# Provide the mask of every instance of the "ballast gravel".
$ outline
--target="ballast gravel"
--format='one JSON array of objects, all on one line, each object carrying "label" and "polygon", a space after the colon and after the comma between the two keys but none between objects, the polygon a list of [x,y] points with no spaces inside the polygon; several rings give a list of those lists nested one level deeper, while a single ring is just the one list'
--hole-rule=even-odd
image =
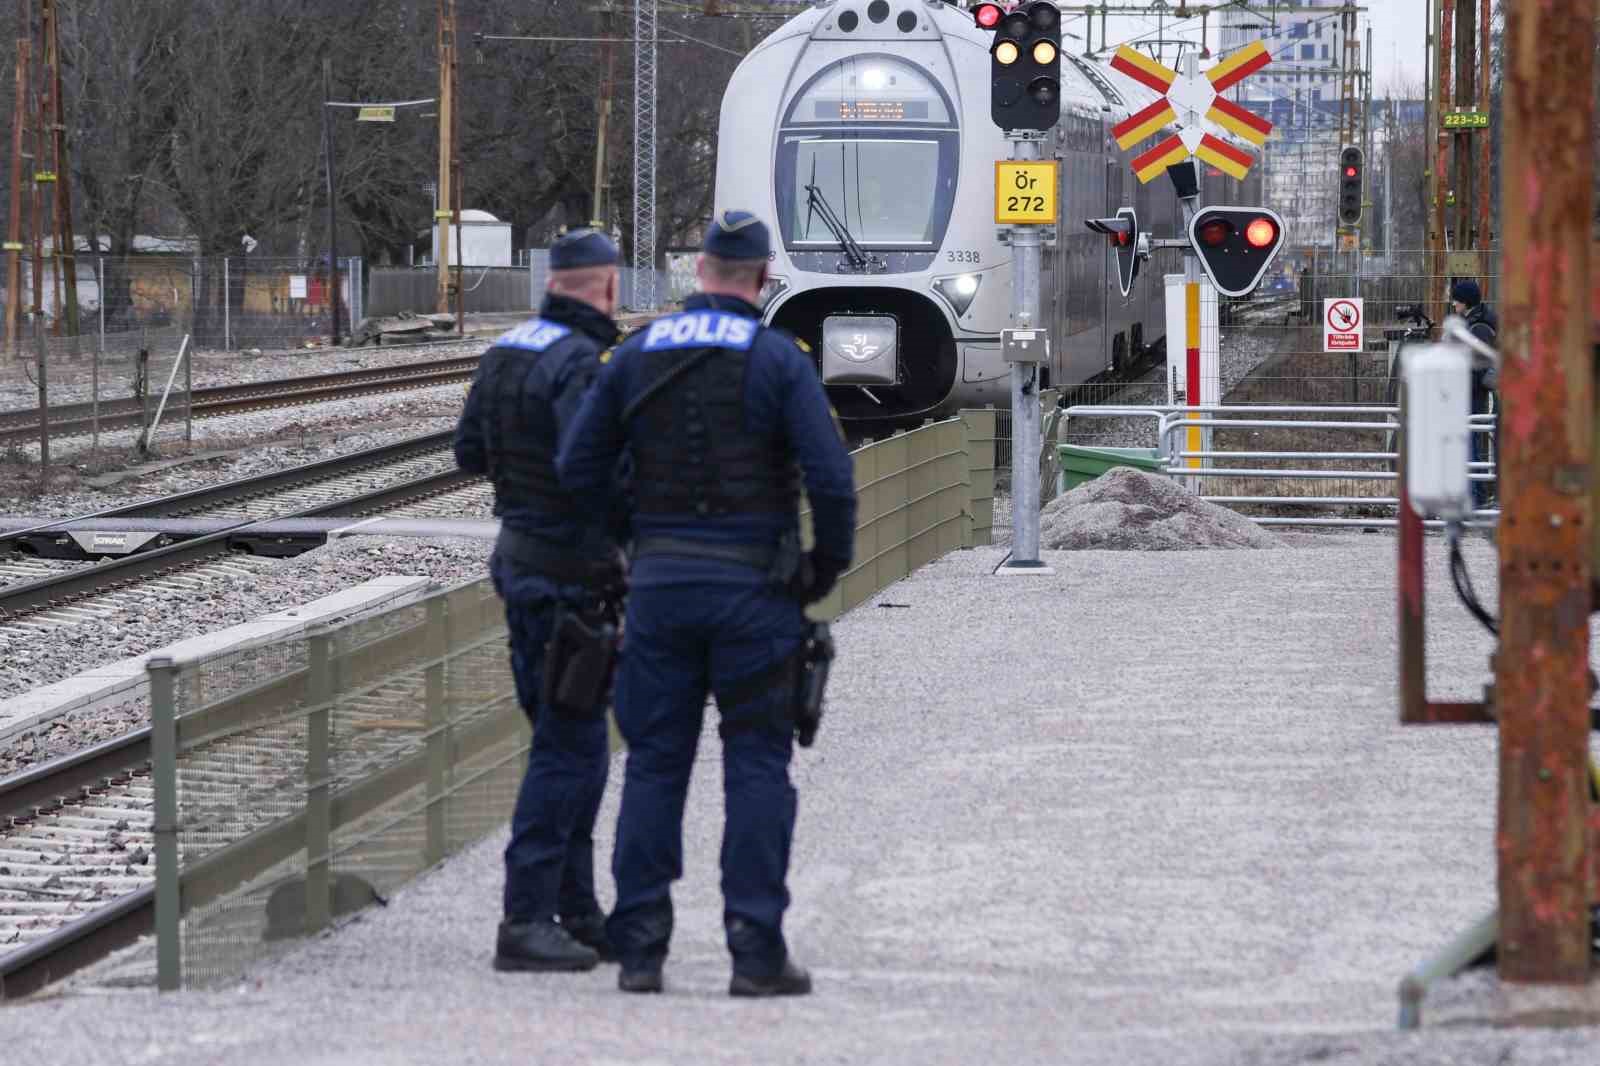
[{"label": "ballast gravel", "polygon": [[[1220,343],[1219,356],[1220,392],[1224,397],[1255,370],[1274,356],[1292,334],[1280,325],[1281,319],[1267,317],[1224,330]],[[1127,416],[1105,417],[1080,416],[1069,421],[1060,438],[1061,443],[1095,447],[1125,447],[1152,448],[1157,446],[1157,421],[1151,416]],[[1162,365],[1140,380],[1095,402],[1108,406],[1139,407],[1166,403],[1166,368]]]},{"label": "ballast gravel", "polygon": [[161,454],[148,460],[127,455],[132,465],[118,471],[116,462],[108,464],[114,472],[60,471],[52,477],[52,492],[0,495],[0,515],[48,518],[78,516],[320,461],[453,429],[459,416],[459,393],[439,400],[395,398],[372,419],[320,419],[302,409],[297,419],[259,437],[229,433],[198,441],[187,451],[180,443],[164,447]]},{"label": "ballast gravel", "polygon": [[88,620],[45,634],[21,634],[0,629],[0,698],[8,698],[102,664],[138,655],[181,639],[239,624],[297,603],[304,603],[383,575],[420,575],[448,584],[485,574],[492,543],[486,540],[352,537],[289,559],[250,559],[249,573],[214,577],[198,589],[152,589],[136,603],[101,619]]},{"label": "ballast gravel", "polygon": [[[1341,535],[1298,550],[1235,552],[1050,552],[1053,576],[991,578],[1002,548],[958,553],[895,585],[839,621],[827,718],[816,746],[794,757],[799,806],[785,935],[817,980],[813,997],[775,1002],[730,1001],[718,884],[723,802],[715,715],[709,715],[686,811],[684,878],[674,888],[676,927],[664,996],[622,996],[613,966],[578,975],[497,974],[489,967],[501,892],[503,832],[477,843],[355,920],[223,989],[165,994],[89,984],[0,1011],[0,1038],[18,1061],[77,1066],[317,1063],[587,1063],[691,1066],[804,1063],[1087,1066],[1591,1066],[1600,1030],[1495,1028],[1471,979],[1432,993],[1420,1033],[1394,1031],[1397,978],[1492,906],[1496,744],[1488,729],[1407,729],[1396,722],[1392,539]],[[1449,597],[1439,542],[1430,540],[1429,629],[1436,698],[1461,698],[1475,685],[1491,643]],[[597,869],[607,868],[621,774],[618,758],[597,830]],[[1466,546],[1474,568],[1493,565],[1488,546]]]},{"label": "ballast gravel", "polygon": [[1149,551],[1221,549],[1261,549],[1282,547],[1284,542],[1248,518],[1190,494],[1172,478],[1118,466],[1048,503],[1040,515],[1040,547],[1058,550],[1088,550]]},{"label": "ballast gravel", "polygon": [[[471,355],[488,341],[477,337],[466,340],[416,344],[393,344],[375,347],[272,350],[199,350],[193,354],[192,381],[195,389],[246,384],[280,378],[299,377],[412,364]],[[49,390],[52,404],[89,403],[94,396],[93,361],[88,351],[76,358],[57,357],[50,365]],[[102,401],[125,397],[131,393],[132,360],[126,355],[107,356],[101,366],[99,389]],[[0,382],[0,406],[8,409],[37,407],[37,386],[14,371]],[[151,353],[160,365],[170,368],[170,358],[176,352],[156,350]]]}]

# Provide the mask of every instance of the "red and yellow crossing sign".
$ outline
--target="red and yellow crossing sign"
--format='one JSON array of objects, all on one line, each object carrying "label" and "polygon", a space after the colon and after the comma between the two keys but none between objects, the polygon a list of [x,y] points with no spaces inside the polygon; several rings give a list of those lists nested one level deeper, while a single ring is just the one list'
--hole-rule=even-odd
[{"label": "red and yellow crossing sign", "polygon": [[1169,167],[1193,155],[1236,178],[1243,179],[1254,161],[1254,155],[1197,126],[1199,117],[1256,146],[1264,145],[1273,127],[1270,122],[1219,94],[1270,63],[1270,54],[1263,43],[1258,40],[1223,59],[1203,75],[1184,76],[1126,45],[1119,46],[1110,66],[1162,95],[1160,99],[1111,127],[1118,146],[1125,150],[1159,133],[1164,128],[1179,121],[1180,112],[1190,114],[1192,125],[1166,138],[1131,160],[1130,166],[1142,184],[1155,179]]},{"label": "red and yellow crossing sign", "polygon": [[1130,165],[1141,183],[1146,183],[1163,173],[1169,167],[1183,161],[1191,154],[1180,136],[1175,134],[1160,142],[1156,146],[1134,158]]},{"label": "red and yellow crossing sign", "polygon": [[1272,59],[1263,42],[1257,40],[1227,56],[1207,71],[1205,75],[1215,91],[1219,93],[1233,86],[1248,76],[1267,66]]},{"label": "red and yellow crossing sign", "polygon": [[1153,59],[1126,45],[1119,45],[1117,52],[1110,65],[1117,70],[1161,94],[1165,95],[1178,77],[1177,72]]}]

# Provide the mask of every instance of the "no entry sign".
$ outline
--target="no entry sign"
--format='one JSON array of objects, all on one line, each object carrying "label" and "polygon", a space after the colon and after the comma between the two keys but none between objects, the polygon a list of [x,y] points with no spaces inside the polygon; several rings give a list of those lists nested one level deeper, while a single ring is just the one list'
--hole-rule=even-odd
[{"label": "no entry sign", "polygon": [[1363,350],[1363,300],[1359,297],[1347,298],[1325,298],[1324,303],[1324,352],[1355,351]]}]

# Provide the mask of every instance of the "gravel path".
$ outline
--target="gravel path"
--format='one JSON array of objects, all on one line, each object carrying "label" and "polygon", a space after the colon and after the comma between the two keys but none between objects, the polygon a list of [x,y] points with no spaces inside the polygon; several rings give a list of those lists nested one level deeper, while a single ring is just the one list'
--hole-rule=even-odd
[{"label": "gravel path", "polygon": [[[89,620],[61,630],[52,638],[10,636],[0,631],[0,698],[8,698],[107,662],[140,654],[180,639],[224,628],[385,575],[421,575],[449,583],[484,574],[492,543],[478,540],[355,537],[344,539],[294,558],[279,560],[252,558],[244,559],[249,575],[218,577],[199,589],[180,591],[153,590],[137,604],[103,619]],[[457,515],[466,518],[489,518],[486,507],[482,513]]]},{"label": "gravel path", "polygon": [[[1397,976],[1479,915],[1493,898],[1494,736],[1485,729],[1402,729],[1395,717],[1392,543],[1343,535],[1303,550],[1191,553],[1051,552],[1052,578],[988,578],[1000,549],[956,554],[885,593],[902,611],[865,605],[841,621],[828,721],[817,747],[795,758],[801,801],[787,933],[818,979],[816,996],[773,1004],[729,1002],[716,876],[721,828],[720,762],[710,715],[686,821],[686,877],[676,889],[677,930],[665,997],[621,997],[611,968],[576,976],[498,975],[489,968],[504,834],[480,842],[376,909],[225,990],[176,994],[85,988],[0,1011],[0,1037],[21,1061],[45,1064],[490,1063],[1015,1063],[1158,1066],[1591,1064],[1598,1031],[1502,1029],[1482,1025],[1484,993],[1471,979],[1439,994],[1460,1023],[1403,1035],[1393,1030]],[[1430,543],[1439,698],[1466,693],[1483,666],[1489,641],[1447,597],[1438,542]],[[604,866],[620,774],[614,771],[597,845]],[[1488,565],[1486,546],[1468,545],[1475,567]]]}]

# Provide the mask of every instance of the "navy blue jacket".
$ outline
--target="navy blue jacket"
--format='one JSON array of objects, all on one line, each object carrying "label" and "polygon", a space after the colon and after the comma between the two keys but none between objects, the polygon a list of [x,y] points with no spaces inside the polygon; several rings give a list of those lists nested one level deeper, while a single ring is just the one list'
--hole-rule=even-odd
[{"label": "navy blue jacket", "polygon": [[[743,401],[747,428],[776,432],[799,465],[812,513],[816,557],[838,571],[849,565],[853,551],[856,508],[853,465],[811,359],[786,335],[763,327],[749,349]],[[650,383],[640,371],[644,359],[639,358],[653,331],[643,329],[623,342],[599,375],[562,440],[557,466],[563,484],[598,509],[605,504],[612,472],[626,448],[649,448],[652,442],[634,437],[634,426],[623,421],[622,412]],[[634,514],[632,535],[665,534],[724,543],[770,544],[798,526],[798,515],[740,514],[713,517]],[[708,560],[648,558],[636,560],[631,579],[637,585],[680,581],[742,582],[754,579],[751,568]],[[730,312],[759,322],[759,310],[744,300],[696,293],[685,301],[684,316],[708,309]]]},{"label": "navy blue jacket", "polygon": [[[562,430],[570,423],[601,365],[600,356],[619,336],[612,318],[586,303],[563,296],[547,294],[537,318],[507,333],[485,352],[455,432],[454,451],[461,470],[488,475],[490,468],[486,403],[511,401],[523,405],[529,422],[546,428],[548,441],[501,441],[501,448],[536,447],[553,461]],[[604,530],[608,508],[588,508],[566,516],[550,514],[534,501],[514,492],[496,492],[495,512],[507,526],[565,547],[582,547],[586,551],[608,551]],[[568,331],[552,340],[548,339],[561,331],[549,329],[543,323],[555,323]]]}]

